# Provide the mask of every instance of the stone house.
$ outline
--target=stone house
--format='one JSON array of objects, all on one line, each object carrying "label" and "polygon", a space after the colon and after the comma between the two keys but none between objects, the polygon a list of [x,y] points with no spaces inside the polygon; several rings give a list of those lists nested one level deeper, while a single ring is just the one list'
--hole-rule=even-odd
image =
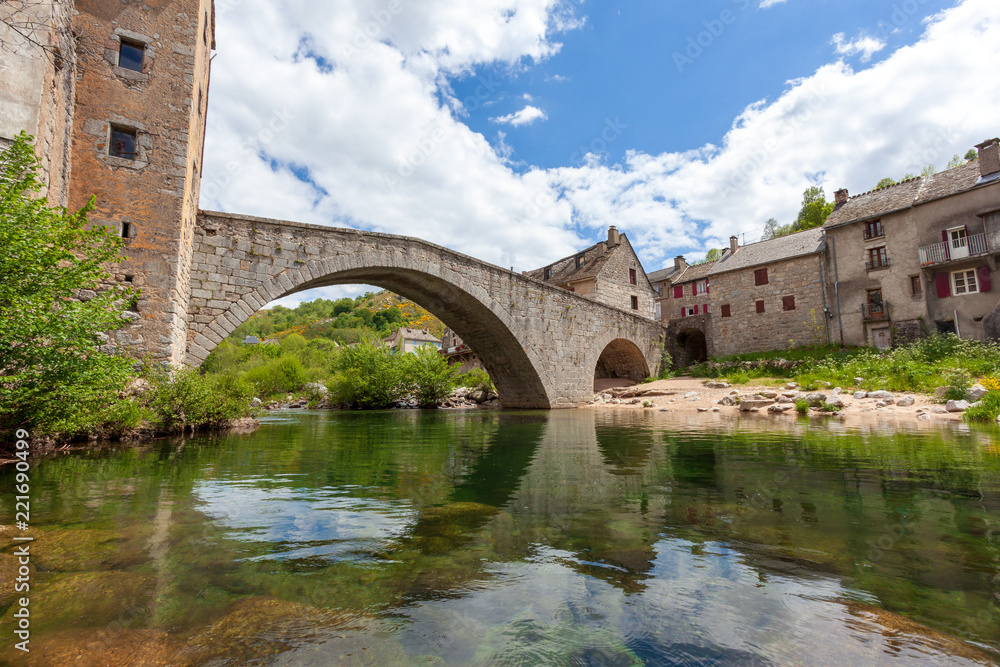
[{"label": "stone house", "polygon": [[549,283],[610,306],[626,310],[637,311],[642,316],[652,319],[655,313],[655,293],[639,260],[626,235],[618,232],[615,226],[611,226],[608,232],[608,239],[539,269],[523,272],[526,276]]},{"label": "stone house", "polygon": [[446,328],[442,337],[441,353],[447,358],[449,365],[458,366],[459,373],[466,373],[474,369],[486,370],[477,354],[450,328]]},{"label": "stone house", "polygon": [[836,192],[835,209],[824,225],[833,270],[826,275],[828,298],[834,308],[838,336],[842,343],[883,348],[932,332],[953,332],[971,339],[1000,338],[1000,305],[992,284],[1000,255],[1000,147],[996,138],[978,145],[980,159],[952,169],[853,197],[844,189]]},{"label": "stone house", "polygon": [[711,283],[709,320],[714,354],[720,356],[789,348],[810,344],[825,344],[829,342],[828,317],[829,310],[823,288],[823,277],[827,272],[826,246],[822,229],[812,229],[739,247],[736,236],[730,238],[730,247],[705,275]]},{"label": "stone house", "polygon": [[677,256],[674,260],[674,265],[649,273],[648,278],[655,293],[654,320],[668,322],[671,316],[671,307],[672,292],[670,288],[673,280],[689,266],[683,256]]},{"label": "stone house", "polygon": [[428,329],[414,329],[401,327],[390,336],[384,339],[383,342],[387,347],[405,354],[410,353],[414,353],[418,347],[431,346],[436,350],[440,350],[442,346],[442,341],[430,333]]}]

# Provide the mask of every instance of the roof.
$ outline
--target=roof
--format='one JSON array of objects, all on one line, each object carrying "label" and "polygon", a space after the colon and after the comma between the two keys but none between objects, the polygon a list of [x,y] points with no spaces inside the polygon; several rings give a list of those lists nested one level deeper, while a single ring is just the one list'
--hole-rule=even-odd
[{"label": "roof", "polygon": [[826,228],[835,227],[859,221],[873,219],[883,215],[915,206],[975,188],[980,180],[980,169],[978,161],[971,161],[964,165],[929,176],[910,179],[898,184],[852,197],[845,203],[837,206],[824,224]]},{"label": "roof", "polygon": [[825,250],[825,241],[822,228],[816,228],[742,246],[733,254],[727,249],[720,260],[711,266],[710,275],[767,264],[802,256],[819,253]]},{"label": "roof", "polygon": [[[526,272],[528,277],[559,285],[583,280],[596,277],[613,253],[619,250],[622,244],[608,248],[602,255],[599,251],[601,245],[606,247],[607,243],[602,241],[590,247],[558,260],[544,267]],[[576,257],[584,255],[584,265],[578,268],[576,266]],[[545,269],[551,269],[552,273],[549,278],[545,278]],[[625,235],[621,233],[620,238],[624,239]]]},{"label": "roof", "polygon": [[247,335],[242,342],[244,344],[255,345],[260,343],[260,340],[255,336],[251,335]]},{"label": "roof", "polygon": [[672,284],[678,284],[692,282],[706,277],[716,263],[711,262],[706,262],[689,266],[672,280]]},{"label": "roof", "polygon": [[426,329],[414,329],[401,327],[392,335],[384,339],[384,342],[391,342],[398,341],[401,337],[406,340],[417,342],[431,342],[440,343],[441,341]]},{"label": "roof", "polygon": [[646,274],[648,279],[652,283],[670,280],[673,275],[678,272],[678,267],[675,265]]}]

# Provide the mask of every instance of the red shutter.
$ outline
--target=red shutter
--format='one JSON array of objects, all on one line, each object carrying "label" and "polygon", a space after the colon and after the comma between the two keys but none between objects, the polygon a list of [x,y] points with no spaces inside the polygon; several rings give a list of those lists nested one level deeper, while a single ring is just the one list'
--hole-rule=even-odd
[{"label": "red shutter", "polygon": [[697,282],[695,282],[691,284],[692,290],[692,296],[697,296]]},{"label": "red shutter", "polygon": [[680,284],[673,287],[674,294],[674,298],[679,299],[683,297],[683,288]]},{"label": "red shutter", "polygon": [[694,313],[695,315],[699,314],[699,307],[700,306],[696,305],[694,307]]},{"label": "red shutter", "polygon": [[991,291],[991,285],[990,270],[988,266],[984,264],[978,267],[977,274],[979,285],[979,290],[982,292],[987,292]]},{"label": "red shutter", "polygon": [[681,314],[682,318],[686,317],[686,308],[682,306],[681,309]]},{"label": "red shutter", "polygon": [[703,307],[703,313],[708,314],[709,310],[708,304],[704,304]]},{"label": "red shutter", "polygon": [[937,273],[935,277],[938,298],[943,298],[951,296],[950,285],[950,276],[946,273]]}]

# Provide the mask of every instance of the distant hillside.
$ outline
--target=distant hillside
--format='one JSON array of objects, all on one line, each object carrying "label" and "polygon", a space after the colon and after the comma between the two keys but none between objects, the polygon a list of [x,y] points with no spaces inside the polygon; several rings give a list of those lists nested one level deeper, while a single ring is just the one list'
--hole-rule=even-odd
[{"label": "distant hillside", "polygon": [[248,334],[261,338],[283,338],[292,334],[299,334],[307,339],[324,338],[343,344],[356,342],[366,335],[388,336],[401,327],[426,328],[437,337],[443,336],[445,324],[417,304],[391,292],[384,290],[377,293],[367,293],[355,299],[345,298],[334,301],[321,299],[303,303],[293,309],[281,306],[257,312],[229,336],[230,341],[241,342]]}]

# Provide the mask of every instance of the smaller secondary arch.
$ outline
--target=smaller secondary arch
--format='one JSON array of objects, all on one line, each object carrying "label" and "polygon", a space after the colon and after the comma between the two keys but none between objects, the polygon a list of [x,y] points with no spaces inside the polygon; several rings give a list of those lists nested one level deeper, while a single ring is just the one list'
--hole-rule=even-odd
[{"label": "smaller secondary arch", "polygon": [[708,360],[707,342],[704,332],[698,329],[687,329],[680,332],[677,336],[676,341],[678,353],[677,365],[683,368],[698,363],[704,362]]},{"label": "smaller secondary arch", "polygon": [[615,386],[620,386],[634,384],[650,376],[649,366],[643,353],[636,344],[629,340],[620,337],[609,342],[603,349],[596,363],[594,374],[594,392]]}]

